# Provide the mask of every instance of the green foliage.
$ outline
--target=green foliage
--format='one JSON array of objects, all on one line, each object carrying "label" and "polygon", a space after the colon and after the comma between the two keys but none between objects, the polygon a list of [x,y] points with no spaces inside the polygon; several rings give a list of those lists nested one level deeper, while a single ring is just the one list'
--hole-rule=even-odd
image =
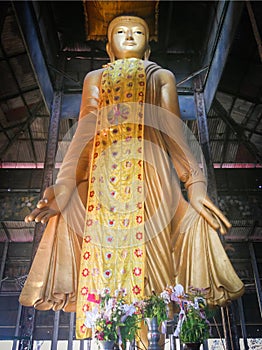
[{"label": "green foliage", "polygon": [[158,324],[159,324],[163,321],[167,320],[167,305],[164,299],[160,296],[154,294],[145,299],[145,305],[143,314],[145,318],[150,318],[157,317]]},{"label": "green foliage", "polygon": [[124,322],[122,326],[120,326],[120,331],[123,344],[123,348],[126,348],[126,342],[128,341],[132,342],[135,338],[138,330],[140,329],[139,325],[141,322],[141,315],[135,314],[131,315],[133,316],[128,316]]},{"label": "green foliage", "polygon": [[116,290],[114,296],[111,296],[107,291],[102,293],[100,296],[99,309],[99,313],[94,315],[95,322],[94,323],[94,334],[95,338],[99,341],[107,341],[111,340],[116,342],[120,340],[119,336],[121,333],[121,340],[124,349],[126,346],[126,342],[134,340],[140,324],[142,317],[141,311],[137,308],[135,303],[131,304],[127,304],[123,290]]},{"label": "green foliage", "polygon": [[184,320],[182,326],[181,331],[179,335],[180,338],[183,343],[191,343],[200,342],[200,343],[209,338],[210,333],[209,330],[210,327],[208,322],[206,318],[202,316],[201,317],[201,312],[199,309],[195,309],[193,306],[190,306],[187,312]]}]

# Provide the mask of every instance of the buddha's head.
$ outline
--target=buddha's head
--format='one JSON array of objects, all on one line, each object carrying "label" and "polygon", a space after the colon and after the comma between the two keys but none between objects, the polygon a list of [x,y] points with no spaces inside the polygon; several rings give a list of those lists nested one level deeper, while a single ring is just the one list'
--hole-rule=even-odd
[{"label": "buddha's head", "polygon": [[141,58],[148,59],[150,54],[149,39],[149,31],[147,23],[143,19],[139,17],[133,16],[119,16],[112,20],[109,25],[108,30],[108,42],[106,47],[111,63],[116,59],[129,58]]}]

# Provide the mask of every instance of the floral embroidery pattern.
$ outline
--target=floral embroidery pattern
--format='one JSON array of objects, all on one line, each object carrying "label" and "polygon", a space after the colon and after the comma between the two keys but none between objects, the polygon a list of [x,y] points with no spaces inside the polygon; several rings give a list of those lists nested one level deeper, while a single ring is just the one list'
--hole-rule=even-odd
[{"label": "floral embroidery pattern", "polygon": [[82,276],[87,277],[89,275],[89,271],[86,267],[84,270],[83,268],[82,275]]},{"label": "floral embroidery pattern", "polygon": [[83,287],[81,290],[81,294],[83,295],[87,295],[88,293],[88,288],[87,287]]},{"label": "floral embroidery pattern", "polygon": [[86,251],[83,256],[84,259],[87,260],[90,258],[90,252]]},{"label": "floral embroidery pattern", "polygon": [[133,273],[136,277],[137,276],[141,275],[142,269],[138,267],[137,267],[133,269]]},{"label": "floral embroidery pattern", "polygon": [[132,289],[133,293],[136,295],[140,294],[141,290],[141,288],[137,285],[135,285]]}]

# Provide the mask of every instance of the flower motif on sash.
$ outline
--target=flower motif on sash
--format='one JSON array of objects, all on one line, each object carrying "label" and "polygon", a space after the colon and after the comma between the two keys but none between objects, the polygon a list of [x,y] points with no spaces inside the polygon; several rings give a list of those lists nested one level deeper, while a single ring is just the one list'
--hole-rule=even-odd
[{"label": "flower motif on sash", "polygon": [[136,222],[139,224],[141,224],[143,220],[142,221],[142,216],[138,215],[140,216],[136,216]]},{"label": "flower motif on sash", "polygon": [[142,232],[137,232],[136,235],[136,239],[138,240],[142,240],[143,236]]},{"label": "flower motif on sash", "polygon": [[84,270],[83,268],[82,275],[82,276],[87,277],[89,275],[89,271],[86,267]]},{"label": "flower motif on sash", "polygon": [[107,252],[105,255],[106,259],[108,260],[112,258],[112,253],[111,252]]},{"label": "flower motif on sash", "polygon": [[112,274],[112,271],[109,269],[104,272],[104,276],[107,278],[110,278]]},{"label": "flower motif on sash", "polygon": [[140,276],[142,271],[143,270],[139,267],[135,267],[133,270],[133,274],[136,276]]},{"label": "flower motif on sash", "polygon": [[113,241],[113,237],[112,236],[108,236],[106,239],[108,243],[111,243]]},{"label": "flower motif on sash", "polygon": [[140,294],[141,290],[141,288],[137,285],[135,285],[132,289],[133,293],[137,295]]},{"label": "flower motif on sash", "polygon": [[89,259],[91,254],[89,253],[91,252],[86,251],[83,256],[84,259],[87,260]]},{"label": "flower motif on sash", "polygon": [[130,222],[130,220],[126,218],[123,220],[123,225],[126,227],[128,227]]},{"label": "flower motif on sash", "polygon": [[85,312],[89,311],[90,308],[88,304],[84,304],[82,308],[82,311]]},{"label": "flower motif on sash", "polygon": [[134,254],[138,257],[142,257],[143,253],[143,251],[141,249],[137,248],[136,250],[135,248]]},{"label": "flower motif on sash", "polygon": [[110,219],[108,222],[108,224],[111,228],[112,227],[115,225],[115,220]]},{"label": "flower motif on sash", "polygon": [[89,243],[91,240],[91,236],[89,235],[85,236],[84,239],[85,243]]},{"label": "flower motif on sash", "polygon": [[81,333],[85,333],[87,329],[87,328],[84,323],[80,328]]},{"label": "flower motif on sash", "polygon": [[93,205],[89,205],[88,207],[88,211],[91,212],[94,208],[94,206]]},{"label": "flower motif on sash", "polygon": [[86,287],[82,287],[81,292],[82,295],[87,295],[88,293],[88,288]]},{"label": "flower motif on sash", "polygon": [[93,220],[92,219],[88,219],[87,222],[87,226],[92,226],[93,222]]}]

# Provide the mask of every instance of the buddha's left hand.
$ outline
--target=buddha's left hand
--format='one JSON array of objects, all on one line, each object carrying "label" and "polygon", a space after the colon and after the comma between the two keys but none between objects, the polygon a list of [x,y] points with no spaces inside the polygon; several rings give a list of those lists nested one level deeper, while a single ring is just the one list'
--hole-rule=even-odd
[{"label": "buddha's left hand", "polygon": [[216,230],[219,230],[221,234],[225,234],[231,227],[231,224],[221,211],[214,204],[208,196],[207,194],[206,187],[205,183],[201,182],[197,182],[191,184],[187,189],[188,198],[192,207],[207,221],[210,226]]}]

